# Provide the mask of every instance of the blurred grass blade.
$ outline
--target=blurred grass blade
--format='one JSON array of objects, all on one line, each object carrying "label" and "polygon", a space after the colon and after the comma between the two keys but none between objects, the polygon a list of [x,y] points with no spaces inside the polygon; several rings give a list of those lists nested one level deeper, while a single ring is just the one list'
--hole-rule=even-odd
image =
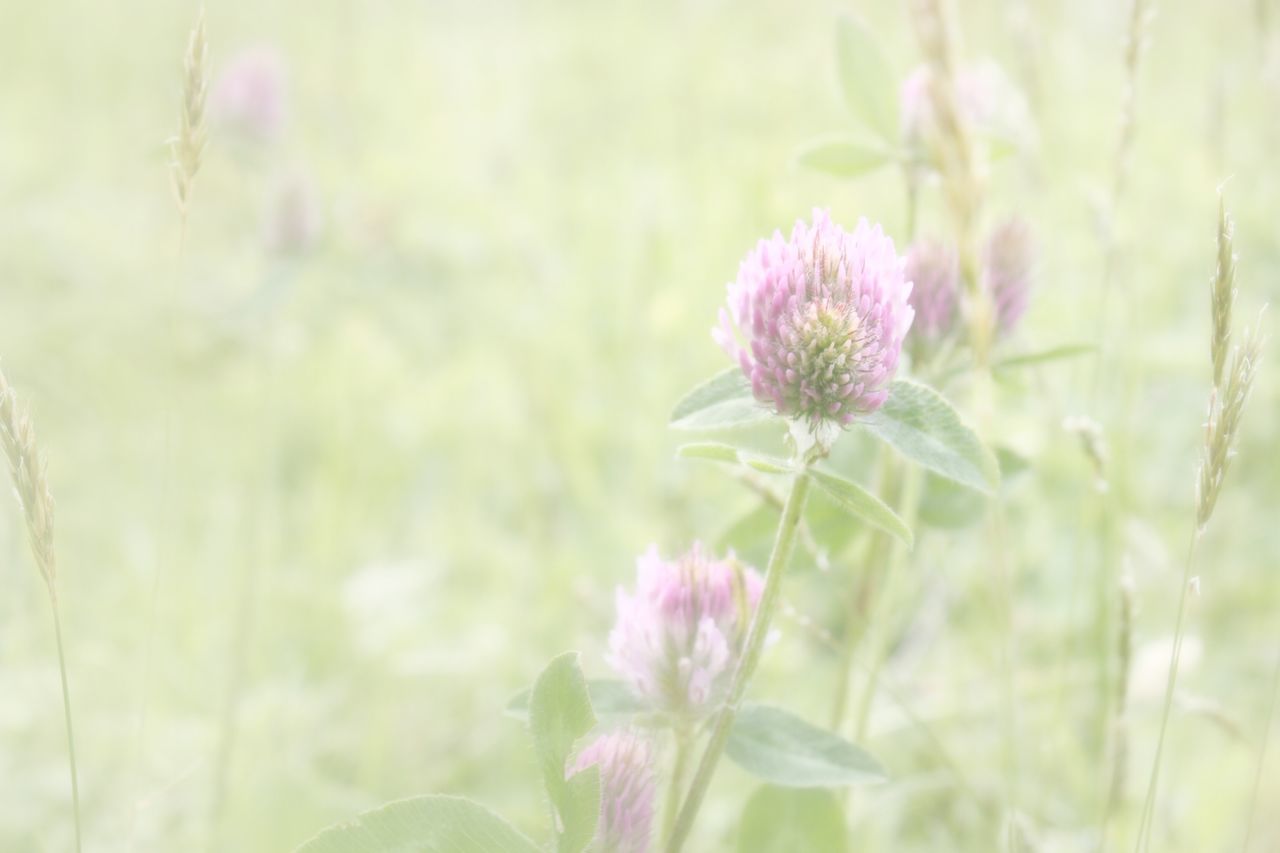
[{"label": "blurred grass blade", "polygon": [[873,172],[893,160],[895,153],[881,142],[857,137],[848,136],[815,141],[802,148],[796,158],[799,165],[839,177],[856,177]]},{"label": "blurred grass blade", "polygon": [[913,546],[913,534],[906,522],[881,500],[862,487],[833,473],[819,469],[812,469],[809,473],[817,486],[839,506],[850,514],[899,539],[909,548]]},{"label": "blurred grass blade", "polygon": [[561,853],[581,853],[591,842],[595,834],[600,811],[600,788],[598,767],[589,767],[566,780],[566,764],[577,740],[587,734],[597,723],[576,652],[568,652],[552,660],[534,684],[529,704],[529,725],[546,790],[559,820],[557,850]]},{"label": "blurred grass blade", "polygon": [[294,853],[538,853],[540,848],[491,810],[465,798],[440,795],[429,795],[393,802],[360,815],[352,822],[329,828],[298,848]]},{"label": "blurred grass blade", "polygon": [[670,427],[683,430],[713,430],[759,422],[773,417],[772,413],[756,401],[746,378],[738,367],[732,367],[725,370],[690,391],[677,404],[670,417]]},{"label": "blurred grass blade", "polygon": [[730,464],[741,464],[763,473],[776,474],[788,474],[795,473],[795,468],[783,460],[739,449],[727,443],[721,442],[699,442],[682,445],[676,449],[676,457],[722,462]]},{"label": "blurred grass blade", "polygon": [[1016,355],[994,360],[991,366],[992,370],[997,372],[1033,366],[1049,362],[1066,359],[1096,352],[1096,346],[1088,344],[1067,344],[1040,351]]},{"label": "blurred grass blade", "polygon": [[910,459],[941,476],[988,495],[993,494],[999,483],[999,467],[996,459],[945,398],[928,386],[907,380],[896,380],[891,385],[889,397],[883,406],[860,422],[866,429]]},{"label": "blurred grass blade", "polygon": [[840,83],[845,102],[851,114],[889,143],[895,144],[899,137],[898,96],[900,86],[874,36],[862,22],[852,17],[844,17],[837,24],[837,58]]},{"label": "blurred grass blade", "polygon": [[[986,496],[954,481],[927,471],[918,511],[918,517],[921,522],[935,528],[946,529],[960,529],[971,526],[983,518],[986,508]],[[999,467],[1002,485],[1007,485],[1030,469],[1031,462],[1019,453],[1007,447],[997,446],[994,451]]]},{"label": "blurred grass blade", "polygon": [[931,472],[927,472],[918,509],[918,517],[920,522],[934,528],[954,530],[971,526],[982,518],[986,509],[986,496],[951,480],[939,476]]},{"label": "blurred grass blade", "polygon": [[789,789],[765,785],[758,789],[747,802],[738,833],[737,853],[794,853],[798,851],[822,851],[826,853],[846,853],[848,848],[846,823],[839,804],[833,792],[814,789]]},{"label": "blurred grass blade", "polygon": [[831,732],[812,725],[786,710],[769,705],[749,703],[737,714],[725,753],[738,766],[764,781],[788,788],[831,788],[885,781],[886,774],[876,760],[862,749]]},{"label": "blurred grass blade", "polygon": [[[623,717],[648,711],[649,707],[638,698],[623,681],[615,679],[587,679],[586,683],[593,712],[600,718]],[[511,718],[527,722],[529,718],[529,706],[533,688],[527,688],[514,695],[504,709],[504,713]]]},{"label": "blurred grass blade", "polygon": [[682,458],[701,459],[736,464],[740,461],[738,450],[728,444],[716,442],[701,442],[682,445],[676,449],[676,456]]},{"label": "blurred grass blade", "polygon": [[1010,480],[1027,471],[1031,468],[1031,460],[1012,448],[1004,446],[995,446],[995,452],[1001,475],[1002,483]]}]

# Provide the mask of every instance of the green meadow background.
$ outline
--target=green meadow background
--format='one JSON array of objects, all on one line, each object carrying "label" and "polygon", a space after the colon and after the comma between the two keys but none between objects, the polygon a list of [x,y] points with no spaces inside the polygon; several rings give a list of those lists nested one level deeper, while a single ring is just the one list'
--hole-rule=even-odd
[{"label": "green meadow background", "polygon": [[[446,791],[480,799],[538,838],[548,830],[537,768],[522,727],[502,707],[559,651],[580,649],[588,675],[602,675],[615,586],[632,583],[634,557],[653,541],[670,554],[698,538],[717,544],[757,501],[715,466],[675,460],[666,414],[686,389],[726,364],[708,333],[740,259],[756,240],[822,206],[848,226],[864,215],[900,239],[905,221],[901,175],[891,169],[850,182],[796,168],[795,151],[814,136],[851,128],[834,75],[833,22],[851,10],[867,19],[901,77],[920,61],[906,11],[892,3],[693,0],[570,2],[209,2],[207,24],[214,72],[244,48],[272,45],[288,66],[287,122],[277,143],[248,149],[214,128],[196,184],[182,259],[164,143],[177,129],[182,52],[197,9],[191,2],[0,2],[0,364],[33,411],[57,505],[59,584],[76,718],[87,851],[288,851],[323,827],[392,798]],[[1031,310],[1009,352],[1096,342],[1099,354],[1024,371],[1000,385],[988,437],[1029,461],[1004,487],[1006,532],[996,560],[986,526],[923,530],[882,627],[890,650],[866,742],[894,779],[850,796],[850,834],[858,851],[999,850],[1012,813],[1030,850],[1094,850],[1111,770],[1100,743],[1109,712],[1102,687],[1114,676],[1117,578],[1134,581],[1128,806],[1112,825],[1116,848],[1129,844],[1150,767],[1209,383],[1208,302],[1219,184],[1237,220],[1239,320],[1280,296],[1275,153],[1280,142],[1280,9],[1273,1],[1157,2],[1136,92],[1136,137],[1114,225],[1119,247],[1110,309],[1100,315],[1101,239],[1122,107],[1128,4],[1112,0],[960,0],[965,57],[993,57],[1028,96],[1038,144],[992,168],[987,213],[1027,217],[1042,249]],[[1244,834],[1280,639],[1280,463],[1274,437],[1280,389],[1269,344],[1235,463],[1194,573],[1200,576],[1165,765],[1154,847],[1163,851],[1239,850]],[[0,851],[70,850],[70,801],[51,615],[14,503],[0,510]],[[837,676],[829,641],[855,570],[846,551],[823,572],[801,560],[787,587],[788,611],[750,692],[825,721]],[[324,219],[318,244],[292,256],[269,251],[262,237],[270,189],[289,173],[312,180]],[[730,850],[751,779],[726,764],[712,790],[691,849]],[[1273,732],[1251,849],[1280,850],[1280,732]],[[1063,420],[1077,414],[1102,422],[1110,445],[1107,492]],[[921,230],[943,234],[946,214],[937,188],[924,191]],[[730,535],[751,560],[770,531],[768,516]]]}]

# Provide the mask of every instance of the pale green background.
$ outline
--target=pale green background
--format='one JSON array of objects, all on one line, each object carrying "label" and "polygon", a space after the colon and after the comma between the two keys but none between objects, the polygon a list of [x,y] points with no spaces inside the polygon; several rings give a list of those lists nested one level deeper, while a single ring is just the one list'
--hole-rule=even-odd
[{"label": "pale green background", "polygon": [[[560,650],[581,648],[588,673],[601,675],[614,589],[650,540],[669,551],[716,534],[752,503],[720,470],[673,460],[664,417],[681,392],[725,363],[707,334],[727,283],[753,241],[821,204],[849,225],[862,214],[902,234],[902,185],[893,171],[850,183],[794,169],[792,155],[810,137],[850,127],[835,85],[831,31],[838,12],[860,7],[901,75],[919,61],[911,30],[897,4],[760,2],[214,2],[207,12],[214,67],[248,45],[275,44],[290,68],[289,122],[279,144],[255,155],[214,134],[196,185],[183,268],[162,143],[176,128],[181,55],[195,9],[190,3],[0,2],[0,350],[6,375],[32,405],[57,500],[63,605],[80,747],[87,851],[286,851],[325,825],[388,799],[441,790],[480,798],[540,839],[548,831],[535,765],[519,724],[500,715],[503,703]],[[1136,147],[1117,223],[1122,245],[1099,406],[1087,404],[1092,361],[1043,369],[1000,396],[999,438],[1032,456],[1035,468],[1010,488],[1008,553],[1016,590],[1016,767],[1004,764],[999,585],[983,529],[923,536],[908,578],[911,618],[885,676],[930,734],[887,701],[878,707],[868,745],[896,775],[894,784],[852,799],[856,849],[993,851],[1009,782],[1033,835],[1049,850],[1087,850],[1106,773],[1095,752],[1097,559],[1090,468],[1061,419],[1087,411],[1112,429],[1115,558],[1137,581],[1136,647],[1145,691],[1135,698],[1132,797],[1149,763],[1164,662],[1208,383],[1207,297],[1219,181],[1238,217],[1241,319],[1280,294],[1276,215],[1280,31],[1261,31],[1270,3],[1160,3],[1138,92]],[[1280,625],[1274,421],[1280,386],[1267,362],[1202,560],[1183,687],[1202,710],[1173,718],[1155,846],[1163,850],[1239,849]],[[1032,94],[1041,148],[993,173],[990,212],[1028,216],[1043,248],[1034,304],[1014,350],[1097,339],[1098,208],[1109,184],[1119,117],[1126,2],[961,2],[967,56],[993,56]],[[11,504],[0,518],[0,850],[69,850],[69,801],[49,608]],[[830,653],[787,619],[751,692],[824,720],[835,675]],[[326,234],[315,253],[287,262],[265,256],[260,237],[262,203],[276,175],[299,167],[313,176],[325,206]],[[751,780],[726,767],[703,814],[696,850],[727,849]],[[831,624],[848,566],[826,576],[797,572],[788,599],[820,624]],[[246,655],[223,805],[216,807],[221,732],[239,636]],[[1280,746],[1264,779],[1255,850],[1280,848]],[[922,212],[927,230],[945,224],[936,192]],[[167,476],[163,435],[167,417],[176,425]],[[245,588],[256,603],[246,623],[235,615]],[[938,741],[964,773],[962,783],[937,753]]]}]

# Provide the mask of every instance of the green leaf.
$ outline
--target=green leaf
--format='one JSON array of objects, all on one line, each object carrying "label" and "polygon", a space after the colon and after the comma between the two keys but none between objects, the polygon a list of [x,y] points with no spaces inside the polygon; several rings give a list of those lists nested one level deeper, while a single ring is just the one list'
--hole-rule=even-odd
[{"label": "green leaf", "polygon": [[870,432],[928,470],[988,495],[993,494],[999,483],[999,468],[995,458],[945,398],[928,386],[908,380],[895,380],[890,387],[889,397],[881,408],[859,422]]},{"label": "green leaf", "polygon": [[837,58],[840,81],[845,101],[852,115],[891,144],[897,143],[900,133],[898,110],[898,82],[874,36],[862,22],[846,16],[837,23]]},{"label": "green leaf", "polygon": [[913,534],[907,523],[887,505],[877,497],[860,486],[836,474],[816,468],[809,473],[815,484],[839,506],[848,513],[899,539],[909,548],[913,546]]},{"label": "green leaf", "polygon": [[927,473],[918,510],[919,521],[932,527],[944,529],[960,529],[970,526],[982,518],[986,507],[986,495],[932,473]]},{"label": "green leaf", "polygon": [[[586,682],[593,711],[601,718],[623,717],[648,711],[649,707],[638,698],[624,682],[614,679],[587,679]],[[510,718],[527,721],[529,717],[529,703],[533,688],[525,688],[511,698],[503,711]]]},{"label": "green leaf", "polygon": [[846,853],[848,847],[845,820],[835,795],[831,791],[781,788],[767,785],[761,787],[751,796],[744,810],[738,836],[738,853],[795,853],[799,851],[821,851],[825,853]]},{"label": "green leaf", "polygon": [[794,473],[795,469],[786,461],[738,449],[726,443],[718,442],[699,442],[683,445],[677,448],[676,455],[683,458],[702,459],[733,464],[741,464],[763,473],[778,474]]},{"label": "green leaf", "polygon": [[590,731],[597,722],[576,652],[568,652],[554,659],[543,672],[533,686],[529,706],[529,723],[536,754],[548,795],[559,818],[558,851],[562,853],[581,853],[593,839],[596,831],[600,807],[600,789],[598,767],[588,768],[566,780],[566,764],[576,741]]},{"label": "green leaf", "polygon": [[727,743],[726,755],[740,767],[766,782],[789,788],[820,788],[849,786],[884,781],[885,773],[876,760],[860,748],[830,732],[816,727],[782,709],[762,704],[746,704],[737,715]]},{"label": "green leaf", "polygon": [[1066,359],[1095,352],[1097,347],[1089,344],[1069,344],[1055,347],[1045,350],[1004,357],[993,361],[991,365],[992,372],[1000,372],[1033,366],[1053,361]]},{"label": "green leaf", "polygon": [[[979,492],[927,471],[918,511],[918,517],[921,522],[932,527],[953,530],[969,527],[983,518],[986,507],[986,496]],[[1006,447],[997,446],[994,451],[1000,470],[1002,486],[1006,486],[1030,468],[1030,462],[1020,454]]]},{"label": "green leaf", "polygon": [[669,424],[672,428],[684,430],[715,430],[763,421],[774,416],[770,411],[755,400],[748,381],[739,368],[734,367],[725,370],[688,392],[676,405],[671,415]]},{"label": "green leaf", "polygon": [[1020,453],[1010,448],[1002,446],[996,446],[995,452],[1000,469],[1002,480],[1010,480],[1023,473],[1031,467],[1031,462]]},{"label": "green leaf", "polygon": [[538,853],[538,847],[495,813],[481,805],[461,797],[431,795],[397,801],[359,815],[354,821],[327,829],[298,848],[295,853]]},{"label": "green leaf", "polygon": [[797,155],[797,162],[802,166],[840,177],[855,177],[872,172],[892,161],[895,157],[893,150],[885,146],[883,142],[856,137],[842,137],[816,141],[803,148]]},{"label": "green leaf", "polygon": [[[715,538],[715,548],[721,552],[731,550],[747,563],[753,565],[763,565],[767,562],[775,536],[781,512],[779,508],[767,501],[761,499],[728,524]],[[804,549],[796,549],[793,559],[798,559],[804,554]]]}]

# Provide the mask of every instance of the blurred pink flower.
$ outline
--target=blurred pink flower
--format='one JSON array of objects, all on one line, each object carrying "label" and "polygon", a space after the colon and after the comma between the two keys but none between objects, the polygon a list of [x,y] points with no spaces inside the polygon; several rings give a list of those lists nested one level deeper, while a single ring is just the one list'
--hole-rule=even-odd
[{"label": "blurred pink flower", "polygon": [[989,236],[983,249],[982,266],[983,285],[991,297],[995,312],[997,331],[1005,335],[1016,326],[1028,307],[1035,254],[1034,241],[1029,227],[1023,219],[1013,218],[996,227]]},{"label": "blurred pink flower", "polygon": [[235,132],[255,141],[264,142],[274,140],[282,130],[285,108],[285,65],[281,55],[272,47],[262,46],[244,50],[230,59],[215,83],[210,96],[210,111],[215,120]]},{"label": "blurred pink flower", "polygon": [[925,133],[925,129],[932,126],[934,109],[930,90],[931,80],[931,73],[927,66],[922,65],[911,72],[902,82],[900,92],[900,119],[904,139],[913,143],[918,142]]},{"label": "blurred pink flower", "polygon": [[961,284],[958,252],[955,247],[936,240],[922,239],[913,244],[907,251],[906,276],[912,283],[910,302],[915,311],[915,318],[907,339],[907,344],[916,359],[924,358],[941,342],[956,330],[960,314]]},{"label": "blurred pink flower", "polygon": [[652,829],[656,783],[654,750],[651,741],[642,735],[630,730],[622,730],[601,735],[580,751],[566,774],[569,778],[592,766],[598,767],[600,775],[601,809],[596,839],[600,853],[644,853],[648,849]]},{"label": "blurred pink flower", "polygon": [[323,213],[316,189],[312,181],[303,174],[295,172],[287,175],[275,185],[268,202],[263,229],[266,246],[270,251],[282,254],[300,254],[312,249],[319,239],[323,225]]},{"label": "blurred pink flower", "polygon": [[[778,414],[805,421],[815,429],[826,424],[844,425],[879,408],[886,398],[913,315],[908,299],[912,285],[904,277],[904,260],[897,255],[891,238],[862,219],[851,234],[832,222],[825,211],[815,210],[812,225],[797,221],[789,240],[779,232],[760,243],[741,263],[736,282],[729,284],[728,309],[722,309],[713,337],[743,369],[758,400],[773,407]],[[739,334],[747,339],[746,347],[739,343]]]},{"label": "blurred pink flower", "polygon": [[[971,130],[984,137],[998,139],[1017,148],[1032,144],[1036,135],[1029,108],[1023,96],[995,62],[984,60],[958,70],[954,78],[955,101],[960,120]],[[903,138],[909,145],[918,146],[926,143],[930,136],[939,131],[931,89],[933,71],[922,65],[909,74],[902,83],[900,93],[900,110]]]},{"label": "blurred pink flower", "polygon": [[617,593],[617,621],[610,635],[608,662],[628,681],[635,692],[659,710],[694,719],[712,712],[724,699],[744,642],[749,621],[759,601],[763,586],[759,573],[732,557],[717,560],[698,542],[685,554],[673,561],[664,560],[654,545],[637,559],[637,581],[634,596],[620,588]]}]

